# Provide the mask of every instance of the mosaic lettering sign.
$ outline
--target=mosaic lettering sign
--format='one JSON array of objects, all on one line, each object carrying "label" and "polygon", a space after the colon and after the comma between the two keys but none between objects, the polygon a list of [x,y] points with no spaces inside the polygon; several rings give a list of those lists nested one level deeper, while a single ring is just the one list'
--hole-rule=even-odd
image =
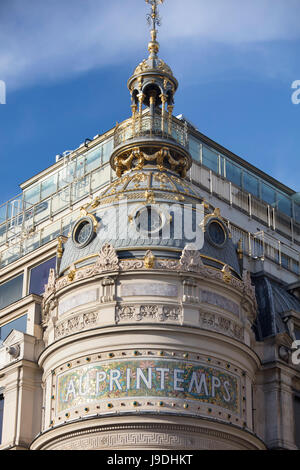
[{"label": "mosaic lettering sign", "polygon": [[239,413],[240,381],[239,377],[220,368],[210,367],[191,361],[164,359],[129,359],[98,362],[85,366],[78,367],[57,376],[57,413],[61,412],[83,404],[99,402],[99,401],[135,397],[169,398],[187,400],[196,400],[228,409],[237,414]]}]

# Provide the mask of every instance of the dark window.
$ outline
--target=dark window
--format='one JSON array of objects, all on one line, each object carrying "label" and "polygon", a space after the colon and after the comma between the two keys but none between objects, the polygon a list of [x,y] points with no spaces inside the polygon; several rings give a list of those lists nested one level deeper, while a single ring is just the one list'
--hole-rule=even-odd
[{"label": "dark window", "polygon": [[4,283],[0,285],[0,309],[2,309],[11,304],[22,298],[23,280],[23,274],[19,276]]},{"label": "dark window", "polygon": [[259,196],[259,190],[258,179],[255,177],[246,172],[244,172],[243,177],[243,189],[247,192],[257,197]]},{"label": "dark window", "polygon": [[300,448],[300,397],[295,397],[294,400],[294,410],[295,430],[295,442],[299,450]]},{"label": "dark window", "polygon": [[300,205],[295,203],[294,203],[295,219],[299,224],[300,222]]},{"label": "dark window", "polygon": [[272,206],[273,207],[275,207],[276,199],[276,194],[275,190],[271,188],[271,187],[263,183],[262,184],[262,200],[266,202]]},{"label": "dark window", "polygon": [[26,332],[27,322],[27,315],[23,315],[23,316],[16,319],[0,327],[0,344],[6,339],[10,332],[14,329],[22,332]]},{"label": "dark window", "polygon": [[216,173],[218,173],[219,168],[218,167],[218,154],[214,152],[205,146],[203,146],[202,155],[202,161],[203,165],[214,171]]},{"label": "dark window", "polygon": [[211,241],[216,245],[220,247],[223,246],[226,240],[226,234],[222,225],[217,222],[211,222],[207,228],[207,232]]},{"label": "dark window", "polygon": [[291,200],[286,196],[278,192],[277,193],[277,206],[278,210],[291,217]]},{"label": "dark window", "polygon": [[292,259],[292,265],[291,267],[293,272],[297,273],[295,274],[300,274],[299,266],[299,262],[296,260]]},{"label": "dark window", "polygon": [[226,177],[229,181],[238,186],[241,187],[241,169],[237,166],[228,161],[226,161]]},{"label": "dark window", "polygon": [[191,137],[190,136],[189,143],[189,151],[193,159],[199,162],[200,160],[200,142],[195,139]]},{"label": "dark window", "polygon": [[56,262],[56,258],[54,257],[35,267],[30,270],[30,275],[29,294],[33,294],[42,295],[44,291],[44,288],[48,281],[49,273],[51,268],[55,269]]},{"label": "dark window", "polygon": [[281,265],[286,268],[289,269],[289,257],[286,255],[282,253],[281,256]]},{"label": "dark window", "polygon": [[2,432],[3,420],[4,404],[4,398],[3,394],[0,394],[0,445],[2,441]]}]

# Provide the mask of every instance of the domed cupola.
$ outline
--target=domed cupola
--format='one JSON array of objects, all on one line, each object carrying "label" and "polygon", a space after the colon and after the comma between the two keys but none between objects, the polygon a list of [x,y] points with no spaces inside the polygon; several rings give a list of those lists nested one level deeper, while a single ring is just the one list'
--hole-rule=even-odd
[{"label": "domed cupola", "polygon": [[116,127],[114,138],[114,151],[110,159],[111,165],[119,177],[125,172],[132,169],[141,169],[146,165],[155,165],[160,171],[167,170],[175,171],[179,176],[184,177],[191,166],[192,160],[188,150],[188,139],[187,126],[174,119],[172,115],[174,107],[174,95],[178,87],[178,83],[171,69],[163,60],[158,57],[159,47],[157,40],[157,27],[160,23],[157,5],[164,0],[145,0],[151,4],[151,12],[148,16],[148,20],[151,26],[151,40],[148,45],[149,57],[141,62],[136,68],[132,76],[128,81],[128,87],[131,94],[132,117]]},{"label": "domed cupola", "polygon": [[[152,5],[152,11],[148,16],[148,20],[151,26],[151,40],[148,45],[149,55],[148,59],[144,59],[136,68],[133,75],[128,82],[128,87],[131,93],[132,99],[132,108],[136,110],[138,105],[143,104],[150,108],[152,111],[160,105],[163,112],[167,103],[168,113],[172,113],[174,100],[174,95],[178,87],[178,83],[171,69],[163,60],[158,57],[159,47],[157,40],[157,31],[156,26],[160,25],[160,19],[157,10],[157,1],[151,0],[145,0]],[[159,3],[163,3],[163,0],[159,0]]]}]

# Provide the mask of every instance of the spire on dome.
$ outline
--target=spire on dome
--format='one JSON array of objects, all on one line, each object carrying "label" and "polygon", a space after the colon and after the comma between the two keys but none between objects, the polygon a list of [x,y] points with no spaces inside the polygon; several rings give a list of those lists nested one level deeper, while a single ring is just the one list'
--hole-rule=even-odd
[{"label": "spire on dome", "polygon": [[133,74],[128,81],[128,87],[131,93],[133,114],[135,115],[138,106],[140,114],[143,106],[149,107],[152,115],[161,107],[163,116],[166,104],[168,106],[170,117],[173,109],[174,95],[178,87],[178,83],[171,69],[163,60],[158,57],[159,48],[159,44],[157,40],[157,27],[161,25],[161,21],[158,10],[158,5],[163,3],[165,0],[145,0],[151,7],[151,12],[146,16],[151,29],[151,39],[148,45],[149,55],[148,59],[144,59],[135,69]]},{"label": "spire on dome", "polygon": [[151,41],[149,42],[148,49],[150,53],[150,57],[148,58],[154,58],[156,57],[159,50],[159,44],[157,41],[157,31],[156,27],[161,25],[161,20],[158,11],[158,4],[162,4],[165,0],[145,0],[146,2],[147,3],[152,5],[152,12],[147,15],[147,19],[149,24],[152,29],[151,30]]},{"label": "spire on dome", "polygon": [[110,159],[111,167],[116,171],[118,178],[125,172],[135,169],[141,169],[145,166],[156,166],[159,171],[169,170],[175,172],[182,177],[185,177],[188,170],[191,166],[192,160],[188,150],[188,137],[187,126],[178,125],[173,119],[174,96],[178,87],[178,83],[170,67],[158,56],[159,46],[157,39],[157,27],[161,24],[157,6],[165,0],[144,0],[151,5],[151,10],[147,17],[151,30],[151,39],[148,45],[149,57],[141,62],[135,69],[127,84],[131,95],[131,102],[132,116],[131,120],[120,125],[116,126],[114,137],[114,150]]}]

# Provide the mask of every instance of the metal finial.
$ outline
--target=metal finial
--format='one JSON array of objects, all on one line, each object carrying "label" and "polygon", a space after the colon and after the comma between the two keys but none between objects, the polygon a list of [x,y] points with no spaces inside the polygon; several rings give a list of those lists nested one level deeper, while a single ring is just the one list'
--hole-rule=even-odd
[{"label": "metal finial", "polygon": [[152,11],[151,13],[147,15],[147,19],[150,26],[152,26],[152,29],[155,30],[156,28],[156,26],[160,26],[161,24],[161,18],[159,17],[158,8],[158,4],[161,4],[165,1],[163,0],[145,0],[146,2],[147,3],[152,5]]},{"label": "metal finial", "polygon": [[156,27],[161,25],[161,18],[159,17],[158,8],[158,4],[162,4],[165,0],[145,0],[146,2],[147,3],[152,5],[152,11],[147,16],[147,20],[151,28],[151,41],[149,44],[148,48],[150,53],[150,57],[154,58],[159,50],[159,45],[157,41],[156,42],[157,35],[157,31]]}]

